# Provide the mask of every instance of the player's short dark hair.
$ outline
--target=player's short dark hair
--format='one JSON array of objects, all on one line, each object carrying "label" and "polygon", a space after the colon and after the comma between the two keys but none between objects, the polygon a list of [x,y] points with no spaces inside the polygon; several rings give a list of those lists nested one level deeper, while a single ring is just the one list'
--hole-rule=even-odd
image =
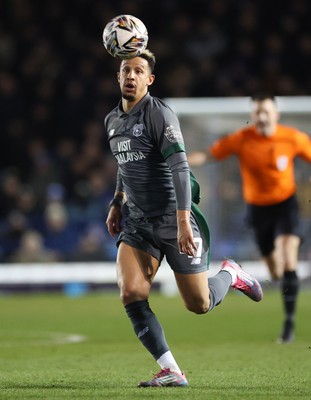
[{"label": "player's short dark hair", "polygon": [[275,96],[271,93],[267,92],[260,92],[255,94],[254,93],[251,97],[251,100],[254,101],[263,101],[269,99],[273,101],[274,102],[276,102]]},{"label": "player's short dark hair", "polygon": [[144,59],[148,62],[149,67],[151,71],[151,73],[153,73],[155,68],[156,61],[155,56],[150,50],[146,49],[138,56]]}]

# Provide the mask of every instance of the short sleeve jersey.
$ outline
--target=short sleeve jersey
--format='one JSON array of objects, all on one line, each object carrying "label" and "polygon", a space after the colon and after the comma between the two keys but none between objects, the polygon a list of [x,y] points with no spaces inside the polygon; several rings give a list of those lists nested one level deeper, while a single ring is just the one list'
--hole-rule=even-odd
[{"label": "short sleeve jersey", "polygon": [[217,159],[221,160],[231,155],[236,155],[239,160],[243,187],[243,195],[246,202],[255,205],[271,205],[276,204],[285,200],[295,193],[296,189],[294,170],[294,161],[296,157],[300,157],[306,161],[311,163],[311,139],[307,134],[292,127],[284,126],[279,124],[274,134],[270,137],[259,135],[254,125],[237,131],[215,142],[210,149],[211,154]]},{"label": "short sleeve jersey", "polygon": [[123,186],[123,190],[126,194],[128,207],[131,213],[136,216],[152,217],[176,211],[176,200],[171,171],[165,160],[175,152],[185,151],[184,143],[178,119],[170,107],[161,100],[148,94],[127,113],[122,111],[121,104],[110,112],[105,119],[105,127],[112,152],[116,159]]}]

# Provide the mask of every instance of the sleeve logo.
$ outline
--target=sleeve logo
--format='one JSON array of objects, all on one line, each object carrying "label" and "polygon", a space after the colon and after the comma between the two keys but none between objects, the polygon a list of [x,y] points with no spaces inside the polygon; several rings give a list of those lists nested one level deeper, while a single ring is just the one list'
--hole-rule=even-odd
[{"label": "sleeve logo", "polygon": [[166,127],[164,134],[169,141],[173,143],[178,142],[182,142],[182,136],[180,131],[176,131],[172,125]]}]

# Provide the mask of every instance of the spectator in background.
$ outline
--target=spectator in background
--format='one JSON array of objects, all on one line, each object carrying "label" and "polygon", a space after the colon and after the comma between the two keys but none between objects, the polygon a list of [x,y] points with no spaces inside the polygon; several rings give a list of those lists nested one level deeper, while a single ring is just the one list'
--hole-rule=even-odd
[{"label": "spectator in background", "polygon": [[35,191],[38,203],[38,206],[42,212],[43,211],[46,203],[46,198],[49,185],[55,182],[62,182],[61,172],[56,165],[44,140],[38,139],[34,139],[30,144],[29,149],[29,153],[31,158],[32,164],[28,179],[29,183],[34,190]]},{"label": "spectator in background", "polygon": [[89,195],[88,197],[86,213],[89,221],[97,221],[100,219],[106,220],[107,212],[109,208],[109,203],[114,193],[107,180],[104,170],[100,168],[91,170],[88,176]]},{"label": "spectator in background", "polygon": [[8,256],[7,262],[12,263],[41,263],[54,262],[58,261],[58,257],[56,253],[45,248],[43,242],[43,236],[38,232],[34,230],[26,230],[23,234],[21,238],[20,244],[15,252],[9,257]]},{"label": "spectator in background", "polygon": [[2,257],[5,259],[13,253],[18,247],[22,236],[25,231],[29,228],[29,224],[27,219],[24,214],[17,209],[15,209],[8,213],[7,217],[4,221],[2,225],[1,233],[0,242]]},{"label": "spectator in background", "polygon": [[21,188],[21,181],[19,176],[19,172],[14,168],[12,168],[4,171],[0,180],[0,217],[4,217],[8,215],[12,211],[17,208],[16,207]]},{"label": "spectator in background", "polygon": [[45,225],[43,230],[44,244],[47,249],[55,251],[57,254],[60,261],[68,261],[69,256],[76,250],[79,237],[79,232],[74,224],[69,220],[66,206],[62,203],[54,203],[52,202],[46,206],[44,215],[45,217]]},{"label": "spectator in background", "polygon": [[[105,239],[105,235],[102,228],[96,225],[92,225],[87,228],[86,232],[81,236],[76,249],[70,258],[71,261],[78,262],[85,262],[115,260],[116,253],[114,250],[113,254],[107,245],[107,241]],[[112,245],[115,250],[115,242]]]},{"label": "spectator in background", "polygon": [[17,209],[23,213],[28,220],[30,226],[37,226],[40,222],[40,211],[38,207],[36,194],[34,188],[30,185],[25,184],[21,186],[19,195],[17,198]]},{"label": "spectator in background", "polygon": [[[153,90],[155,94],[160,93],[166,97],[178,96],[193,97],[205,96],[207,86],[211,97],[245,95],[264,86],[280,94],[293,95],[309,95],[311,91],[310,65],[311,53],[311,38],[309,32],[311,3],[307,0],[283,3],[281,9],[274,2],[231,2],[220,0],[182,2],[161,0],[155,3],[151,14],[145,1],[139,0],[116,2],[112,0],[94,0],[91,7],[88,1],[78,1],[73,8],[71,3],[58,0],[47,0],[41,4],[26,0],[15,2],[1,2],[0,25],[0,117],[1,122],[0,145],[0,178],[4,177],[8,168],[13,166],[18,175],[19,185],[31,185],[39,212],[35,227],[41,230],[40,222],[46,205],[46,192],[48,184],[56,182],[66,186],[66,206],[69,201],[79,202],[86,207],[89,199],[85,191],[89,186],[89,176],[91,168],[102,168],[91,156],[97,146],[96,161],[107,158],[108,145],[102,141],[98,124],[119,99],[119,90],[107,76],[115,71],[115,60],[107,54],[99,39],[105,20],[121,13],[138,14],[150,31],[150,44],[158,55],[160,75],[163,64],[167,78],[155,83]],[[10,211],[26,206],[25,193],[18,190],[16,194],[5,192],[0,197],[0,225],[5,227]],[[111,184],[113,165],[105,163],[105,176]],[[172,79],[177,73],[180,79]],[[83,229],[89,221],[83,221]],[[277,20],[273,17],[276,11],[278,16]],[[32,212],[25,215],[32,218]],[[160,24],[155,16],[161,18]],[[23,198],[20,202],[18,192]]]}]

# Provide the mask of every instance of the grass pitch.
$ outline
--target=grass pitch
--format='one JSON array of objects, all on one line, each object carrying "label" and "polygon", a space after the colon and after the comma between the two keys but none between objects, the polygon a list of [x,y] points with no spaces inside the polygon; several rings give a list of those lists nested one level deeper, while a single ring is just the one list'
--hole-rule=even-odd
[{"label": "grass pitch", "polygon": [[230,292],[222,304],[208,315],[195,315],[185,310],[180,297],[166,298],[156,293],[152,294],[150,301],[151,306],[163,325],[172,351],[181,367],[186,373],[190,384],[189,388],[154,388],[140,389],[135,386],[139,381],[148,378],[160,369],[136,338],[116,293],[90,294],[76,299],[59,295],[13,296],[0,296],[0,399],[151,399],[180,400],[213,399],[260,399],[264,400],[289,399],[311,399],[311,291],[302,291],[299,299],[297,321],[297,340],[291,345],[277,345],[275,341],[281,327],[282,319],[280,295],[278,291],[266,290],[264,300],[257,304],[237,292]]}]

